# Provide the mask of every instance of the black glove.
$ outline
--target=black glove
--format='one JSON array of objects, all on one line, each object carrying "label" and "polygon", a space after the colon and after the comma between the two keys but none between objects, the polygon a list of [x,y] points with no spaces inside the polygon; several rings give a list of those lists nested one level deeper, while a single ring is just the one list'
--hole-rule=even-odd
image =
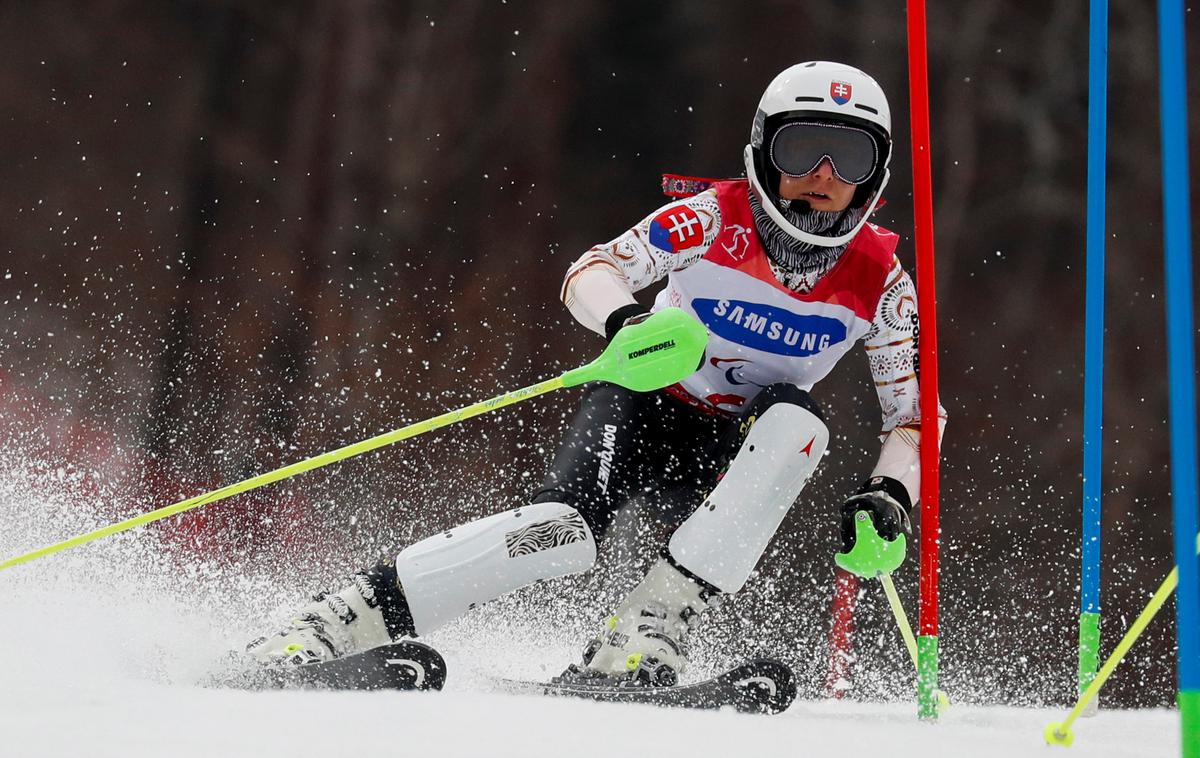
[{"label": "black glove", "polygon": [[877,533],[887,541],[894,541],[901,533],[912,534],[909,514],[911,503],[907,490],[902,483],[889,477],[876,476],[865,482],[855,494],[845,500],[841,507],[841,533],[844,553],[849,553],[853,547],[856,539],[855,514],[859,511],[866,511],[870,514]]},{"label": "black glove", "polygon": [[610,343],[620,329],[629,324],[639,322],[651,315],[651,311],[639,304],[633,303],[614,310],[605,320],[605,334],[607,341]]}]

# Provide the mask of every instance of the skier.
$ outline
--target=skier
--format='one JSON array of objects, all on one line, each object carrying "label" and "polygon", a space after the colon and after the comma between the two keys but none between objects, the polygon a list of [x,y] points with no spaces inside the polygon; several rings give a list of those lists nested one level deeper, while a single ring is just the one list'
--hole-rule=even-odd
[{"label": "skier", "polygon": [[635,494],[684,499],[692,512],[673,533],[658,559],[564,676],[576,680],[671,686],[686,666],[686,638],[709,605],[741,588],[825,451],[829,433],[810,390],[859,339],[864,342],[883,413],[882,451],[870,477],[841,507],[841,534],[846,552],[855,545],[854,514],[866,510],[885,541],[909,530],[909,513],[919,491],[919,401],[916,377],[918,327],[913,284],[894,254],[899,237],[867,222],[887,183],[891,148],[889,103],[876,81],[856,68],[831,62],[807,62],[783,70],[763,93],[744,154],[746,179],[720,182],[659,209],[613,241],[590,249],[568,269],[561,293],[566,308],[583,326],[609,338],[650,313],[633,294],[666,277],[653,309],[676,306],[695,316],[710,331],[705,357],[695,374],[659,392],[640,393],[607,383],[591,384],[540,488],[527,505],[475,521],[403,548],[395,557],[354,575],[352,584],[301,609],[285,630],[250,643],[250,654],[265,662],[315,663],[427,633],[475,606],[533,582],[590,569],[619,505]]}]

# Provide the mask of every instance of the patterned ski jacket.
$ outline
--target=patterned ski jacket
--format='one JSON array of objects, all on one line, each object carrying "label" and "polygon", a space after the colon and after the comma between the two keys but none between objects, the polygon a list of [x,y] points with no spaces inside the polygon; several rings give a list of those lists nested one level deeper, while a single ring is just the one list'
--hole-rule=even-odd
[{"label": "patterned ski jacket", "polygon": [[883,454],[874,474],[891,476],[905,482],[916,503],[915,453],[919,445],[920,408],[917,378],[918,324],[915,287],[894,253],[899,237],[887,230],[867,223],[829,270],[795,291],[780,283],[757,234],[747,196],[747,181],[720,181],[701,193],[665,205],[609,243],[591,248],[569,268],[562,289],[562,300],[581,324],[603,335],[605,318],[616,308],[634,302],[633,294],[666,277],[667,283],[655,299],[654,310],[675,305],[694,315],[709,329],[710,338],[702,368],[667,391],[710,412],[735,413],[767,385],[785,381],[810,391],[858,341],[863,341],[882,412]]}]

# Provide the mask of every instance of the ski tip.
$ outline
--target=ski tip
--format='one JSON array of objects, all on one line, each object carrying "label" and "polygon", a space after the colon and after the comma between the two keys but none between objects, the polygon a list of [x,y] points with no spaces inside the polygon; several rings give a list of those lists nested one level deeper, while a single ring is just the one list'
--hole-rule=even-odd
[{"label": "ski tip", "polygon": [[422,643],[410,640],[405,640],[400,642],[382,646],[367,652],[375,659],[371,662],[385,673],[374,680],[380,689],[419,690],[441,690],[446,682],[447,668],[443,657],[431,647]]},{"label": "ski tip", "polygon": [[279,665],[268,664],[242,656],[240,669],[214,683],[218,686],[252,690],[275,689],[309,689],[370,691],[381,690],[412,691],[441,690],[446,682],[447,669],[444,659],[437,651],[425,644],[409,640],[402,641],[370,649],[360,653],[327,661],[297,664],[281,661]]},{"label": "ski tip", "polygon": [[746,714],[775,714],[786,710],[796,697],[795,678],[791,668],[780,661],[768,658],[753,658],[702,681],[670,686],[621,685],[606,681],[568,681],[563,678],[537,683],[500,680],[505,689],[516,694],[535,694],[557,697],[573,697],[605,702],[710,710],[732,709]]},{"label": "ski tip", "polygon": [[740,695],[734,704],[738,712],[772,715],[786,711],[795,699],[797,692],[794,673],[787,664],[772,658],[756,658],[730,671],[727,676],[731,684]]}]

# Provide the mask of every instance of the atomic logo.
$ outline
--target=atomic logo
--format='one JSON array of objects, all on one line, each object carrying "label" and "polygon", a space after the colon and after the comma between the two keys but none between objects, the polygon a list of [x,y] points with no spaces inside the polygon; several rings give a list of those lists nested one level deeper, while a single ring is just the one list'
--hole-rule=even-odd
[{"label": "atomic logo", "polygon": [[852,96],[852,85],[846,82],[832,81],[830,84],[830,97],[839,105],[843,105],[849,102]]},{"label": "atomic logo", "polygon": [[813,446],[815,442],[815,435],[807,444],[807,445],[799,451],[806,456],[811,458],[811,454]]}]

